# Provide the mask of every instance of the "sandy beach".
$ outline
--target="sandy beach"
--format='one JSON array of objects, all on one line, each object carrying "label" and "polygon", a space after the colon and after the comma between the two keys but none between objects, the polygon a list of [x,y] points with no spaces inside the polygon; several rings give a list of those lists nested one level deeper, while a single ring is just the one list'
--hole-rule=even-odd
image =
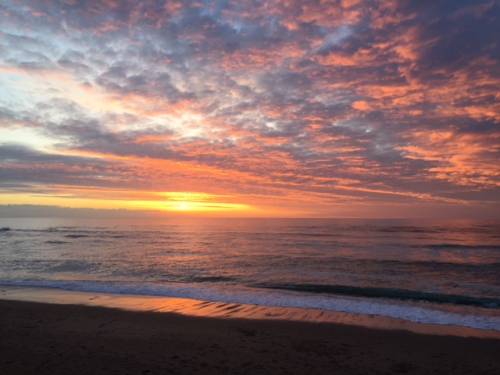
[{"label": "sandy beach", "polygon": [[66,305],[0,300],[0,365],[3,374],[265,374],[494,374],[500,373],[500,340],[489,339],[426,335],[394,330],[381,330],[345,325],[274,320],[229,319],[194,317],[168,313],[140,312],[89,306]]}]

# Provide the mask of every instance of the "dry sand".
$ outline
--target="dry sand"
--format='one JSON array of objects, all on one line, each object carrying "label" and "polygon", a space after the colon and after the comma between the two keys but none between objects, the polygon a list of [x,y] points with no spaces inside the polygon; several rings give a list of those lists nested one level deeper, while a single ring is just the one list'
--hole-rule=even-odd
[{"label": "dry sand", "polygon": [[0,371],[2,375],[19,374],[277,374],[500,374],[500,340],[488,339],[425,335],[401,331],[372,329],[346,325],[266,320],[226,319],[192,317],[168,313],[137,312],[97,307],[49,304],[0,300]]}]

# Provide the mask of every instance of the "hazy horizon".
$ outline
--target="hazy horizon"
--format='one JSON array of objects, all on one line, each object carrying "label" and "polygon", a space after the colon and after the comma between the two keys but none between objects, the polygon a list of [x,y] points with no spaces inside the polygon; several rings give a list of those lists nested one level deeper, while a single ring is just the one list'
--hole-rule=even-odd
[{"label": "hazy horizon", "polygon": [[177,212],[168,212],[151,209],[149,210],[116,208],[112,209],[86,208],[79,208],[60,206],[26,205],[0,205],[0,218],[38,218],[42,217],[83,218],[119,219],[150,218],[159,219],[163,218],[168,219],[177,218],[201,218],[214,219],[218,218],[235,219],[330,219],[341,219],[394,220],[479,220],[488,220],[499,221],[500,217],[497,210],[493,208],[488,213],[482,210],[475,212],[459,213],[451,218],[448,213],[441,215],[432,209],[425,211],[411,211],[408,216],[385,215],[381,213],[374,212],[371,216],[353,216],[355,215],[335,216],[270,216],[264,213],[260,216],[250,214],[246,216],[241,214],[228,212],[224,213]]}]

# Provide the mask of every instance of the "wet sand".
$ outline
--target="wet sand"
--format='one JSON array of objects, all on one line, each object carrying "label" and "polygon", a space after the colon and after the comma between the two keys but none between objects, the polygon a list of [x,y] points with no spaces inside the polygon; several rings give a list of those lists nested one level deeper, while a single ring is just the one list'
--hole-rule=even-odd
[{"label": "wet sand", "polygon": [[500,340],[493,339],[427,335],[397,330],[381,330],[340,324],[271,320],[232,319],[193,317],[171,313],[142,312],[90,306],[51,304],[17,301],[0,300],[0,368],[2,374],[247,374],[500,374]]},{"label": "wet sand", "polygon": [[[171,313],[197,317],[205,317],[231,319],[279,320],[350,325],[379,329],[399,330],[436,335],[489,338],[500,339],[500,330],[490,329],[481,329],[452,325],[416,323],[412,321],[377,315],[361,314],[355,314],[337,311],[291,307],[283,307],[198,300],[189,298],[142,295],[73,291],[50,288],[39,288],[19,286],[0,286],[0,300],[6,300],[105,307],[133,311]],[[497,311],[489,310],[481,313],[498,317]]]}]

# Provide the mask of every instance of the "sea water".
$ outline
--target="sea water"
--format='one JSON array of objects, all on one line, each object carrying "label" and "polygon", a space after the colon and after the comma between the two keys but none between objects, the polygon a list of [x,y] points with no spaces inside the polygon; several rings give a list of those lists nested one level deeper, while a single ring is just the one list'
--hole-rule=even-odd
[{"label": "sea water", "polygon": [[489,221],[348,220],[340,219],[211,219],[201,218],[122,220],[96,219],[29,218],[0,219],[0,285],[59,288],[65,290],[192,298],[201,300],[289,307],[299,307],[384,316],[424,323],[452,325],[500,331],[500,223]]}]

